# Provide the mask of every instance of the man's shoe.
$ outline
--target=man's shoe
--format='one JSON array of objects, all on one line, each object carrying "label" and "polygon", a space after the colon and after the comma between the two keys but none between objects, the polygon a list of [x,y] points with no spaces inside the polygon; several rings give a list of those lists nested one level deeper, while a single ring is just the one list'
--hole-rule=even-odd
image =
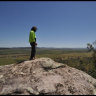
[{"label": "man's shoe", "polygon": [[32,60],[32,58],[28,59],[31,60]]}]

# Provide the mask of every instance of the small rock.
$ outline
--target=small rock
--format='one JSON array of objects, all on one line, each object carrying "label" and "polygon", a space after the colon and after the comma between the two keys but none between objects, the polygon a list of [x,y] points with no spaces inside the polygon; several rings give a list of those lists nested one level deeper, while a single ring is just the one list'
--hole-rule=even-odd
[{"label": "small rock", "polygon": [[3,78],[3,75],[0,75],[0,79]]},{"label": "small rock", "polygon": [[35,91],[30,87],[26,88],[26,90],[31,94],[35,95],[39,95],[39,93]]}]

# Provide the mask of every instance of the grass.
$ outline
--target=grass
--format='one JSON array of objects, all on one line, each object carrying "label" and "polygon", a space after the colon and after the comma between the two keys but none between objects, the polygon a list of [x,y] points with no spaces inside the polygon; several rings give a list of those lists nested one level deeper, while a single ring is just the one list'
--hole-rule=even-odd
[{"label": "grass", "polygon": [[[38,48],[37,51],[36,56],[37,58],[44,57],[48,57],[54,59],[56,61],[60,61],[60,59],[63,63],[64,60],[68,60],[71,59],[69,60],[73,59],[71,60],[75,59],[87,57],[91,57],[91,54],[93,53],[89,53],[85,51],[81,50],[77,51],[70,49],[71,50],[65,49],[48,49],[44,48],[46,49],[42,48]],[[30,48],[26,49],[28,48],[23,49],[25,48],[10,48],[8,49],[1,49],[0,52],[0,65],[11,64],[12,63],[16,63],[21,60],[21,61],[24,60],[28,60],[30,56],[30,53],[31,49]]]},{"label": "grass", "polygon": [[[36,58],[44,57],[48,57],[54,60],[54,61],[66,64],[69,66],[76,68],[83,71],[87,73],[95,78],[96,78],[96,71],[94,65],[92,61],[92,52],[87,52],[87,50],[83,49],[77,49],[79,50],[75,49],[57,49],[49,48],[51,49],[45,48],[37,48]],[[11,48],[7,49],[0,49],[0,66],[3,65],[11,64],[15,63],[19,63],[26,60],[29,60],[30,56],[31,49],[29,48]]]}]

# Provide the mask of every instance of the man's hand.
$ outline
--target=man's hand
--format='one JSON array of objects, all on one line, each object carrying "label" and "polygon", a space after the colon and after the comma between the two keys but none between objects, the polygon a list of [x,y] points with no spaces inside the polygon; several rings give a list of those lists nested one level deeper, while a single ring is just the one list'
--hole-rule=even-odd
[{"label": "man's hand", "polygon": [[37,43],[34,44],[37,46]]}]

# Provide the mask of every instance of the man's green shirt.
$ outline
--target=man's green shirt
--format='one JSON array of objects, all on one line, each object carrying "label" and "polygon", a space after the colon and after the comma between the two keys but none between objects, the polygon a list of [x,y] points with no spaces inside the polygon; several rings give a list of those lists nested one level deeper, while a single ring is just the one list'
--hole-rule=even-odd
[{"label": "man's green shirt", "polygon": [[36,36],[34,31],[32,30],[31,29],[29,36],[29,41],[30,43],[35,42],[35,40]]}]

